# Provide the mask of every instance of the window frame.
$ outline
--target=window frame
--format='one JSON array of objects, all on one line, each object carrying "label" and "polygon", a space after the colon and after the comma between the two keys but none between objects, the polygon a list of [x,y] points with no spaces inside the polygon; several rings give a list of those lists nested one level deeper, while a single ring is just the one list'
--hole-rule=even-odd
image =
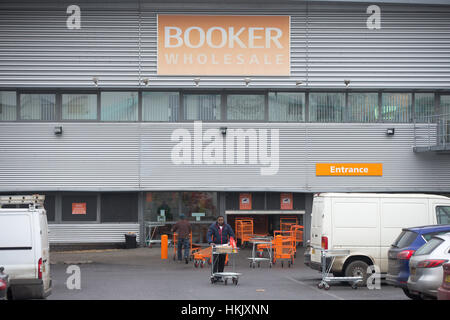
[{"label": "window frame", "polygon": [[[101,123],[137,123],[142,122],[141,119],[141,113],[142,115],[141,108],[141,103],[142,99],[141,92],[143,91],[136,89],[109,89],[105,90],[100,90],[98,100],[99,98],[99,103],[98,122]],[[102,100],[102,93],[113,93],[111,92],[122,93],[127,93],[136,92],[138,97],[136,98],[138,99],[136,108],[137,118],[136,120],[102,120],[101,116],[102,106],[101,104]]]},{"label": "window frame", "polygon": [[[40,91],[30,90],[17,90],[17,96],[18,94],[17,101],[18,105],[17,106],[17,121],[20,122],[27,122],[44,123],[48,123],[57,122],[61,121],[60,112],[59,113],[60,108],[58,102],[59,101],[58,97],[58,93],[57,91],[53,91],[47,90],[43,91],[39,90]],[[54,111],[54,119],[52,120],[46,120],[26,119],[22,119],[21,110],[22,112],[22,95],[25,95],[23,94],[38,95],[46,95],[46,94],[55,96]]]}]

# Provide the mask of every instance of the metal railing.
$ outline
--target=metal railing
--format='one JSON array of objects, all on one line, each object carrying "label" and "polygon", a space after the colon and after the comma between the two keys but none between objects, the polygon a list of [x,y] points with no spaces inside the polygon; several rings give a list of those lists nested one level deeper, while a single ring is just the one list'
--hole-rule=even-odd
[{"label": "metal railing", "polygon": [[446,150],[450,149],[450,113],[445,113],[447,114],[443,114],[428,116],[424,116],[419,119],[414,119],[414,148],[428,148],[429,150],[436,149]]}]

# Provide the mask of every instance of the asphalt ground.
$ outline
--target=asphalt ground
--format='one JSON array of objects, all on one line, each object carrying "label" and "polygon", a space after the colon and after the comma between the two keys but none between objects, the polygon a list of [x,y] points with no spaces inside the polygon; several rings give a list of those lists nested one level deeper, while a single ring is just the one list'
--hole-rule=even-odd
[{"label": "asphalt ground", "polygon": [[[346,283],[335,283],[328,291],[318,289],[317,285],[321,279],[322,274],[303,265],[303,249],[299,249],[293,266],[282,268],[279,262],[270,269],[267,262],[262,262],[260,267],[250,268],[248,259],[251,255],[251,249],[244,249],[235,255],[235,271],[241,273],[238,285],[218,283],[210,284],[210,266],[206,264],[204,268],[195,268],[192,261],[188,264],[173,260],[173,249],[169,248],[169,260],[160,260],[160,247],[114,250],[95,250],[51,253],[51,272],[54,290],[47,300],[107,300],[111,299],[128,300],[282,300],[403,300],[408,299],[400,289],[382,283],[381,289],[369,289],[365,287],[354,290]],[[81,289],[68,289],[66,282],[71,275],[66,272],[70,265],[77,265],[80,269]],[[232,271],[231,263],[224,271]]]}]

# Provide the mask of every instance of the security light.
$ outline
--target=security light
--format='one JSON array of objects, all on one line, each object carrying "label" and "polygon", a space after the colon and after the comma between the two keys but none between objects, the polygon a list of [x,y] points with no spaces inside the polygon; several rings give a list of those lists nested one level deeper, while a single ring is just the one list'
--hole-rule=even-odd
[{"label": "security light", "polygon": [[54,129],[54,134],[57,135],[62,135],[63,130],[62,127],[63,126],[55,126]]},{"label": "security light", "polygon": [[297,82],[296,80],[296,86],[298,86],[302,85],[302,81],[298,80]]},{"label": "security light", "polygon": [[142,81],[146,87],[147,85],[148,87],[149,82],[149,78],[143,78]]},{"label": "security light", "polygon": [[245,78],[244,80],[247,87],[248,87],[251,80],[250,78]]},{"label": "security light", "polygon": [[350,83],[350,80],[344,80],[345,86],[348,87]]},{"label": "security light", "polygon": [[220,132],[221,130],[222,135],[226,135],[227,131],[227,127],[220,127]]},{"label": "security light", "polygon": [[92,80],[95,86],[97,87],[98,85],[98,78],[97,77],[93,77]]},{"label": "security light", "polygon": [[199,86],[200,78],[194,78],[195,85],[198,87]]},{"label": "security light", "polygon": [[390,136],[394,135],[395,133],[395,128],[388,128],[386,132],[387,135]]}]

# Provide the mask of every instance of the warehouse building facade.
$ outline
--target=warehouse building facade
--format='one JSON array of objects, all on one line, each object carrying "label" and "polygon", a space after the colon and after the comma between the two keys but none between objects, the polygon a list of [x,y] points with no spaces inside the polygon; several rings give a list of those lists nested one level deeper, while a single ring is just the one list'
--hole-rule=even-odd
[{"label": "warehouse building facade", "polygon": [[169,227],[183,213],[192,220],[194,242],[204,242],[207,226],[219,215],[225,215],[231,225],[237,216],[253,217],[257,234],[277,230],[281,216],[294,216],[305,228],[305,239],[309,238],[310,217],[313,194],[320,192],[396,192],[450,194],[450,5],[443,1],[226,1],[161,2],[140,0],[94,1],[44,1],[39,4],[18,0],[0,3],[0,193],[5,194],[44,193],[46,197],[51,244],[123,242],[125,233],[136,232],[141,243],[146,242],[147,225],[164,224]]}]

